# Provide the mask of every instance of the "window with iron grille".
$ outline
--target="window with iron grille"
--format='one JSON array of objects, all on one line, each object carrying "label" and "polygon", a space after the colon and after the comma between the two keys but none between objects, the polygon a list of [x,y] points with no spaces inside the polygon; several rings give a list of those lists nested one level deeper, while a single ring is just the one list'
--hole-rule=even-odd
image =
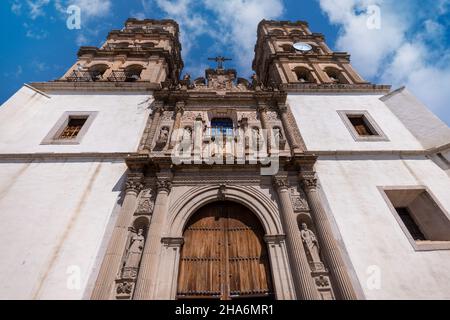
[{"label": "window with iron grille", "polygon": [[59,136],[58,139],[64,139],[62,140],[72,139],[76,138],[79,133],[86,122],[88,117],[69,117],[68,123],[67,125]]},{"label": "window with iron grille", "polygon": [[65,111],[59,119],[53,126],[41,143],[42,145],[51,144],[80,144],[84,136],[93,122],[95,118],[99,111]]}]

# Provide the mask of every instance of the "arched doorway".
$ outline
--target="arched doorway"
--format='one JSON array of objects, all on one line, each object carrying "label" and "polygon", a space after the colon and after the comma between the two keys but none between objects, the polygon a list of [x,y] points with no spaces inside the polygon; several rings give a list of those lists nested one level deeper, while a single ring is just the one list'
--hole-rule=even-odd
[{"label": "arched doorway", "polygon": [[214,298],[226,300],[232,299],[262,297],[272,297],[273,292],[270,268],[266,247],[263,239],[264,231],[259,221],[249,209],[237,203],[226,201],[221,201],[208,204],[197,211],[190,219],[183,233],[184,243],[181,253],[177,290],[177,299],[194,298]]}]

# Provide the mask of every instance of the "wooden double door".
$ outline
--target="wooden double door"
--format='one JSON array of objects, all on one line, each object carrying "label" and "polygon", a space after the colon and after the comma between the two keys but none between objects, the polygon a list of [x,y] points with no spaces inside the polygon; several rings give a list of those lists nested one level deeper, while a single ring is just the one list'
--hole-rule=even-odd
[{"label": "wooden double door", "polygon": [[273,294],[270,267],[265,243],[263,239],[264,232],[258,220],[250,210],[238,203],[221,201],[209,204],[198,210],[190,220],[184,232],[184,244],[181,251],[177,293],[177,299],[194,298],[213,298],[227,300],[231,299],[264,297],[271,298]]}]

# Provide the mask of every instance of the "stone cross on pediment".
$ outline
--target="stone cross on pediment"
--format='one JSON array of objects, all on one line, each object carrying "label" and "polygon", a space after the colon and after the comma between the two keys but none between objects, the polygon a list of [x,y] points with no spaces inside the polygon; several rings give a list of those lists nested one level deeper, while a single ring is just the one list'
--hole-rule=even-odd
[{"label": "stone cross on pediment", "polygon": [[217,64],[217,69],[223,69],[223,63],[226,61],[230,61],[233,59],[222,57],[224,56],[218,56],[214,58],[208,58],[208,60],[217,62],[218,66]]}]

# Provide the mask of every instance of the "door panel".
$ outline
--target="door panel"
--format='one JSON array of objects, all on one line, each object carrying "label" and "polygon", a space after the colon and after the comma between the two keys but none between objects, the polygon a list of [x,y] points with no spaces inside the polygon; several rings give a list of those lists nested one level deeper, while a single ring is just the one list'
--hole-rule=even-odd
[{"label": "door panel", "polygon": [[180,268],[178,282],[178,298],[215,298],[226,299],[261,296],[269,296],[273,293],[266,247],[263,238],[264,232],[257,218],[246,208],[240,204],[229,202],[215,202],[200,209],[190,220],[184,233],[185,242],[181,251]]}]

